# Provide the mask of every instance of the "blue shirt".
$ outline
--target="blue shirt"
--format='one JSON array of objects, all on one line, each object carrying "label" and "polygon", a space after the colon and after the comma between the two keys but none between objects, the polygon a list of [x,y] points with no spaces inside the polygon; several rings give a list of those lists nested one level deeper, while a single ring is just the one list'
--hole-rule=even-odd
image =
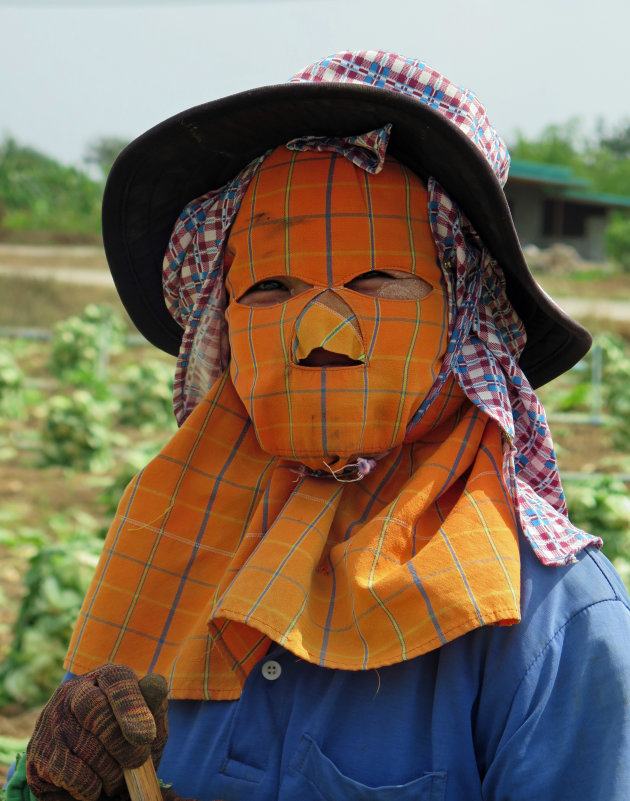
[{"label": "blue shirt", "polygon": [[542,567],[527,544],[522,545],[522,622],[512,627],[483,627],[425,655],[400,664],[364,672],[325,669],[308,663],[275,646],[251,673],[239,700],[222,702],[170,701],[169,711],[170,737],[158,774],[184,797],[233,801],[467,801],[552,801],[629,801],[630,790],[630,602],[618,576],[604,556],[590,548],[580,554],[577,564],[559,568]]}]

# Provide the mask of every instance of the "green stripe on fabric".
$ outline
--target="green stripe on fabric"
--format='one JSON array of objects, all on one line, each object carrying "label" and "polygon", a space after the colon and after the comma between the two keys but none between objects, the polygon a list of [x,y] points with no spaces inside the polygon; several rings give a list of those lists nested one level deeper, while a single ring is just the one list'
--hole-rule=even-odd
[{"label": "green stripe on fabric", "polygon": [[409,239],[409,247],[412,258],[411,267],[411,272],[415,275],[417,266],[416,259],[415,242],[413,234],[411,207],[411,197],[408,173],[405,167],[401,164],[400,166],[404,181],[405,189],[405,214]]},{"label": "green stripe on fabric", "polygon": [[408,378],[412,355],[418,335],[421,322],[421,305],[420,301],[416,301],[417,314],[412,338],[406,355],[403,373],[403,377],[400,389],[400,397],[394,426],[390,446],[394,445],[399,430],[402,423],[402,416],[404,408],[404,402],[407,391]]},{"label": "green stripe on fabric", "polygon": [[405,661],[407,657],[405,640],[399,625],[385,603],[378,596],[374,588],[374,576],[377,564],[380,558],[387,531],[388,526],[391,520],[393,509],[390,508],[389,513],[383,518],[377,546],[374,553],[367,584],[370,593],[375,600],[378,606],[387,616],[394,630],[399,642],[401,650],[401,660]]},{"label": "green stripe on fabric", "polygon": [[324,347],[338,334],[347,326],[350,326],[354,332],[353,322],[357,320],[356,315],[352,314],[351,316],[346,319],[342,320],[337,326],[330,331],[322,341],[320,346]]},{"label": "green stripe on fabric", "polygon": [[292,631],[297,624],[303,613],[309,598],[309,594],[305,593],[303,600],[299,608],[282,635],[278,640],[278,644],[283,647],[284,647]]},{"label": "green stripe on fabric", "polygon": [[464,489],[464,496],[468,499],[476,513],[481,524],[487,539],[490,544],[496,559],[500,566],[511,593],[515,608],[519,609],[519,603],[511,580],[503,559],[500,554],[493,539],[490,529],[477,502],[468,489]]}]

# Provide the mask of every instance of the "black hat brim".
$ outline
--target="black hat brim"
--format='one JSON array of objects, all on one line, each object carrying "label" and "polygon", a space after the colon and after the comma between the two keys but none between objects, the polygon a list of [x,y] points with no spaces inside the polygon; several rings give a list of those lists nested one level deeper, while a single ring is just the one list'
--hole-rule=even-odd
[{"label": "black hat brim", "polygon": [[527,328],[527,343],[519,363],[533,386],[540,386],[570,368],[588,351],[592,340],[586,329],[567,315],[541,290],[526,264],[504,192],[491,167],[471,140],[437,111],[403,94],[360,84],[302,82],[263,87],[193,107],[153,127],[122,150],[110,172],[103,200],[103,239],[108,262],[121,300],[139,331],[153,344],[174,356],[178,353],[183,332],[170,315],[163,300],[161,271],[163,259],[176,219],[188,202],[211,189],[219,188],[262,152],[302,135],[355,135],[392,123],[388,152],[423,179],[433,176],[465,213],[506,275],[508,297]]}]

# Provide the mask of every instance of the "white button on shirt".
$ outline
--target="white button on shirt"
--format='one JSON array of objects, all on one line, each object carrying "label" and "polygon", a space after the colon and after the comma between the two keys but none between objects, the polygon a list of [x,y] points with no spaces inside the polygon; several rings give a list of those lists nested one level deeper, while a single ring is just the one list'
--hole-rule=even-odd
[{"label": "white button on shirt", "polygon": [[264,678],[271,681],[275,680],[280,677],[282,670],[280,663],[274,660],[267,660],[262,667],[262,674]]}]

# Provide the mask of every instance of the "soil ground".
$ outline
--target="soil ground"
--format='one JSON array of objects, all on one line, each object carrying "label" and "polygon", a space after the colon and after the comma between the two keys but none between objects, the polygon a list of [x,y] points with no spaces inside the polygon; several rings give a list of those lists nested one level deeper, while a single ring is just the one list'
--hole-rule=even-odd
[{"label": "soil ground", "polygon": [[[96,246],[19,246],[0,242],[0,271],[3,283],[3,296],[0,302],[0,334],[7,329],[50,330],[57,321],[82,310],[88,302],[110,303],[127,319],[109,278],[102,251]],[[71,473],[61,468],[39,468],[22,423],[9,424],[4,420],[0,428],[0,455],[7,447],[12,453],[11,458],[0,458],[0,511],[24,517],[34,526],[43,525],[48,517],[72,507],[99,514],[102,508],[98,499],[101,490],[99,483],[82,474]],[[615,322],[602,305],[596,314],[583,301],[599,299],[616,302],[612,308],[619,309],[618,301],[630,301],[630,276],[601,276],[597,273],[589,279],[568,280],[567,276],[537,276],[547,291],[570,311],[571,301],[566,298],[581,299],[577,318],[594,328],[614,329],[621,333],[630,334],[630,315],[623,311]],[[602,460],[610,451],[608,434],[600,427],[582,422],[553,423],[561,470],[587,472],[598,468]],[[6,655],[11,639],[11,629],[22,593],[26,556],[15,549],[3,546],[0,538],[0,660]],[[40,710],[26,710],[13,706],[0,709],[0,736],[28,738]],[[35,347],[29,350],[29,369],[35,369],[44,356]],[[6,769],[0,764],[0,786]],[[157,355],[152,348],[146,352]]]}]

